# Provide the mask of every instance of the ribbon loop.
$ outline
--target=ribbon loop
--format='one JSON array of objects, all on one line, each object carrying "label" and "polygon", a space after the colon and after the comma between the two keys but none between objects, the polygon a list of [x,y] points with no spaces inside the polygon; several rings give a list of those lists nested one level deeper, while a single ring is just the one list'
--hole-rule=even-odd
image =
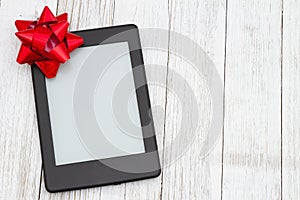
[{"label": "ribbon loop", "polygon": [[70,52],[82,45],[84,42],[82,37],[69,33],[68,32],[69,24],[67,20],[68,14],[64,13],[55,17],[49,8],[46,6],[43,11],[39,19],[35,21],[27,20],[16,20],[15,23],[17,30],[16,35],[22,43],[17,59],[18,64],[22,64],[26,63],[31,64],[35,63],[44,74],[48,78],[54,78],[56,75],[59,67],[61,63],[65,63],[70,57]]}]

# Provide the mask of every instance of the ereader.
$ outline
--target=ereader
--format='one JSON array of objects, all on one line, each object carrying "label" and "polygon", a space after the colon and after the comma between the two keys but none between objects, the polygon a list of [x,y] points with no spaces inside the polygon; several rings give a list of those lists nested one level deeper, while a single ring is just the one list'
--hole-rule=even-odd
[{"label": "ereader", "polygon": [[61,66],[56,77],[48,80],[34,64],[32,68],[32,73],[42,156],[46,189],[50,192],[54,192],[120,183],[159,176],[161,170],[159,160],[149,97],[147,84],[138,29],[135,25],[123,25],[119,26],[72,32],[84,38],[84,44],[79,48],[71,53],[71,59]]}]

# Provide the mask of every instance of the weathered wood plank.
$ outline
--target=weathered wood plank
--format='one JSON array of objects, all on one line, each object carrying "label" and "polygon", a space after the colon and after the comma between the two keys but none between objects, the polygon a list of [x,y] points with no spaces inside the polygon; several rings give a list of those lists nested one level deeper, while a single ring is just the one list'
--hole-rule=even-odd
[{"label": "weathered wood plank", "polygon": [[[300,199],[300,186],[299,153],[300,147],[298,118],[299,78],[300,72],[297,64],[299,60],[299,16],[300,3],[295,0],[283,0],[283,7],[280,0],[252,1],[238,1],[228,0],[228,23],[226,68],[224,147],[223,185],[221,185],[221,174],[222,138],[210,155],[203,160],[199,160],[200,143],[194,143],[182,157],[164,168],[162,176],[158,178],[113,186],[102,187],[55,194],[49,194],[45,189],[43,179],[39,197],[40,178],[41,162],[30,69],[16,64],[15,59],[20,44],[14,36],[15,28],[13,24],[15,19],[29,19],[38,17],[44,5],[48,4],[54,12],[58,1],[0,0],[0,18],[1,30],[0,45],[0,114],[0,199],[160,199],[221,199],[221,188],[223,188],[223,199],[279,199],[282,194],[283,199]],[[187,36],[196,41],[212,59],[223,77],[226,5],[225,0],[201,1],[145,1],[131,0],[126,2],[109,0],[88,0],[84,1],[60,0],[58,6],[57,13],[69,12],[72,30],[109,26],[114,24],[135,23],[141,28],[153,27],[174,30]],[[183,75],[193,89],[199,90],[195,94],[200,102],[202,126],[198,133],[204,133],[208,125],[209,108],[210,104],[207,89],[203,78],[196,76],[184,60],[168,53],[143,49],[148,79],[153,80],[160,75],[164,81],[167,74],[166,66],[169,65],[168,80],[169,88],[176,86],[175,72]],[[161,150],[165,141],[165,145],[171,144],[181,125],[175,123],[181,120],[180,102],[170,91],[166,92],[165,88],[150,84],[150,94],[158,137],[158,144]],[[162,154],[162,160],[165,164],[174,159],[172,152],[167,151]],[[281,6],[283,10],[282,73],[281,75]],[[149,65],[162,65],[161,70],[153,70]],[[282,82],[282,128],[281,121],[281,80]],[[184,125],[183,133],[190,131],[188,125]],[[178,91],[184,93],[185,88],[178,86]],[[169,38],[172,44],[177,45],[174,38]],[[142,37],[142,44],[149,38]],[[282,155],[281,150],[281,127],[282,129]],[[282,156],[282,180],[280,170]]]},{"label": "weathered wood plank", "polygon": [[[167,61],[168,51],[163,51],[153,48],[148,47],[157,47],[159,43],[165,39],[168,40],[168,35],[158,33],[158,29],[162,29],[167,32],[169,25],[168,4],[168,0],[157,0],[147,1],[131,0],[129,1],[116,1],[115,7],[114,22],[115,25],[121,24],[134,23],[139,27],[143,49],[143,54],[145,63],[146,73],[148,81],[151,104],[152,107],[158,145],[159,149],[163,149],[163,141],[164,131],[163,126],[165,119],[165,114],[166,88],[157,83],[158,78],[162,83],[166,83]],[[126,183],[124,198],[129,200],[134,199],[159,199],[161,192],[161,177],[129,183]],[[147,28],[156,28],[156,30],[147,30]],[[167,49],[167,40],[165,44],[165,49]],[[154,35],[150,33],[155,33]]]},{"label": "weathered wood plank", "polygon": [[[203,159],[201,159],[201,149],[209,127],[212,108],[210,92],[207,87],[206,80],[211,77],[204,77],[204,74],[198,74],[197,70],[199,66],[193,66],[194,63],[189,63],[179,55],[169,54],[168,88],[174,92],[168,92],[167,99],[167,112],[165,140],[166,142],[165,147],[169,146],[170,149],[165,151],[164,158],[166,165],[163,172],[162,195],[162,199],[221,199],[221,166],[222,144],[221,139],[217,144],[211,153]],[[224,65],[225,35],[225,21],[226,5],[225,1],[184,1],[171,1],[169,6],[171,30],[178,32],[191,39],[200,46],[203,50],[214,62],[221,77],[223,77]],[[186,149],[184,144],[178,145],[173,143],[176,137],[191,135],[195,121],[192,114],[194,108],[187,106],[188,110],[180,110],[184,105],[188,105],[192,102],[189,91],[190,87],[196,98],[198,109],[199,121],[199,125],[196,130],[196,136],[186,140],[192,142]],[[191,52],[193,58],[201,57],[199,52],[195,46],[186,46],[187,44],[171,34],[170,41],[170,45],[171,49],[178,49],[185,48],[186,51]],[[188,88],[180,83],[176,74],[177,73],[189,84]],[[183,112],[187,112],[187,123],[182,123]],[[176,158],[175,152],[183,152],[182,157]],[[184,98],[179,100],[178,96],[182,96]],[[201,64],[208,64],[201,60]]]},{"label": "weathered wood plank", "polygon": [[16,31],[14,24],[15,19],[34,19],[38,17],[46,3],[54,12],[56,9],[56,1],[45,0],[41,1],[23,0],[10,1],[8,0],[1,0],[0,11],[1,36],[0,39],[0,78],[1,82],[0,87],[0,171],[0,199],[37,199],[39,194],[41,167],[41,157],[39,149],[39,140],[36,119],[30,67],[18,65],[15,60],[20,46],[20,43],[14,35]]},{"label": "weathered wood plank", "polygon": [[225,98],[225,113],[224,144],[223,199],[280,199],[281,191],[281,85],[281,0],[253,1],[236,1],[230,0],[228,4],[227,44]]},{"label": "weathered wood plank", "polygon": [[[134,197],[144,197],[145,199],[149,197],[149,195],[154,197],[159,198],[160,192],[160,178],[151,180],[118,185],[119,186],[108,186],[100,188],[96,188],[74,192],[68,192],[60,194],[47,194],[43,185],[41,193],[42,199],[46,197],[50,198],[54,197],[58,199],[62,198],[73,199],[76,197],[87,198],[92,193],[94,197],[101,197],[103,199],[123,199],[121,198],[131,199]],[[109,17],[101,15],[95,11],[91,13],[81,13],[82,8],[95,7],[96,3],[88,2],[89,5],[74,5],[68,2],[63,2],[59,4],[65,7],[69,7],[69,9],[63,9],[69,11],[72,15],[71,28],[81,29],[85,28],[86,23],[88,28],[98,26],[98,27],[111,25],[112,15],[110,11],[112,10],[112,6],[107,6],[108,2],[104,3],[104,12],[107,12]],[[120,4],[116,5],[116,20],[115,24],[135,23],[141,27],[153,27],[167,28],[168,22],[168,18],[165,18],[165,24],[162,24],[163,20],[159,18],[156,20],[141,21],[140,15],[147,13],[148,7],[140,3],[136,5],[138,7],[133,7],[129,6],[124,14],[124,5]],[[160,88],[150,86],[150,93],[153,105],[159,105],[163,107],[165,104],[165,97],[164,99],[165,90]],[[155,60],[156,64],[165,65],[167,61],[166,54],[162,55],[158,53],[150,53],[151,57],[145,52],[145,57],[146,63],[152,63]],[[74,22],[74,16],[78,15],[80,19],[90,19],[87,14],[94,15],[95,21],[99,20],[108,19],[110,23],[98,24],[93,22],[87,21]],[[155,76],[163,71],[158,72],[153,70],[146,74],[148,76]],[[147,6],[153,6],[157,5],[156,10],[160,9],[159,5],[154,2]],[[128,14],[130,10],[133,11],[132,15]],[[134,5],[136,3],[128,4],[128,1],[126,5]],[[153,12],[153,16],[160,17],[155,15]],[[165,14],[168,14],[166,9]],[[135,8],[134,11],[130,9]],[[138,193],[133,191],[140,191]],[[83,25],[79,24],[83,22]],[[152,62],[146,62],[151,60]]]},{"label": "weathered wood plank", "polygon": [[[107,26],[112,25],[113,16],[114,10],[114,5],[113,1],[102,1],[98,0],[94,1],[79,1],[67,0],[59,1],[57,12],[59,13],[68,12],[69,14],[70,26],[70,30],[77,30],[93,28]],[[41,195],[41,199],[100,199],[102,194],[101,192],[102,188],[94,188],[61,193],[53,194],[48,193],[45,189],[44,184],[44,180],[42,180]],[[113,195],[117,195],[116,198],[123,197],[124,194],[118,195],[118,189],[120,187],[122,191],[124,186],[115,186],[112,191],[108,192]],[[106,189],[104,189],[104,195]]]},{"label": "weathered wood plank", "polygon": [[300,134],[299,136],[300,130],[300,113],[299,111],[300,105],[299,101],[300,97],[300,70],[299,66],[300,58],[300,17],[299,13],[300,5],[300,1],[290,0],[284,0],[283,9],[283,54],[282,89],[282,195],[283,199],[300,199]]}]

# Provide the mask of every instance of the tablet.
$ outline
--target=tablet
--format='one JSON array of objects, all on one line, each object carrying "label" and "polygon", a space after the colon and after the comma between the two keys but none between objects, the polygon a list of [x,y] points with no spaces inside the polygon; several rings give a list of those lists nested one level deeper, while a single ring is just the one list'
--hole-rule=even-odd
[{"label": "tablet", "polygon": [[138,29],[135,25],[125,25],[112,27],[72,32],[84,38],[84,44],[79,48],[71,53],[71,59],[60,67],[56,77],[52,79],[46,79],[37,66],[32,65],[32,73],[42,156],[46,189],[50,192],[54,192],[112,184],[118,184],[123,182],[155,177],[159,175],[161,170],[159,160],[151,109]]}]

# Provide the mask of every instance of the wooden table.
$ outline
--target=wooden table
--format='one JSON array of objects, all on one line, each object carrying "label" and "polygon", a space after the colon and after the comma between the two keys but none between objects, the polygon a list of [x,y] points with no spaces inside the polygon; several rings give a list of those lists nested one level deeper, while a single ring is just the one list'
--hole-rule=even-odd
[{"label": "wooden table", "polygon": [[[129,0],[125,1],[115,0],[87,0],[83,1],[67,0],[0,0],[0,163],[0,199],[300,199],[300,100],[300,68],[298,64],[300,60],[300,1],[292,0],[175,0]],[[38,17],[45,4],[58,13],[69,12],[70,30],[75,30],[131,23],[135,23],[141,28],[158,28],[177,32],[186,36],[198,43],[215,64],[224,84],[224,124],[220,137],[211,153],[203,159],[199,156],[200,146],[197,139],[182,156],[164,168],[162,174],[158,178],[117,185],[53,194],[48,193],[44,186],[30,67],[18,65],[15,60],[20,44],[15,35],[14,19],[32,19]],[[182,59],[167,52],[146,50],[144,54],[146,64],[156,64],[164,67],[158,72],[147,72],[147,76],[155,76],[162,75],[168,87],[176,85],[174,71],[182,75],[193,88],[201,106],[200,118],[204,125],[198,129],[205,132],[205,125],[209,119],[210,99],[202,77],[195,77],[194,73]],[[160,149],[172,141],[178,131],[181,114],[176,97],[166,88],[153,85],[150,89],[151,103],[161,109],[154,109],[156,125],[161,127],[158,131],[158,143]],[[161,152],[162,161],[172,160],[172,153]],[[189,132],[190,124],[183,124],[183,134]],[[184,88],[177,88],[184,93]],[[175,39],[169,37],[169,42]]]}]

